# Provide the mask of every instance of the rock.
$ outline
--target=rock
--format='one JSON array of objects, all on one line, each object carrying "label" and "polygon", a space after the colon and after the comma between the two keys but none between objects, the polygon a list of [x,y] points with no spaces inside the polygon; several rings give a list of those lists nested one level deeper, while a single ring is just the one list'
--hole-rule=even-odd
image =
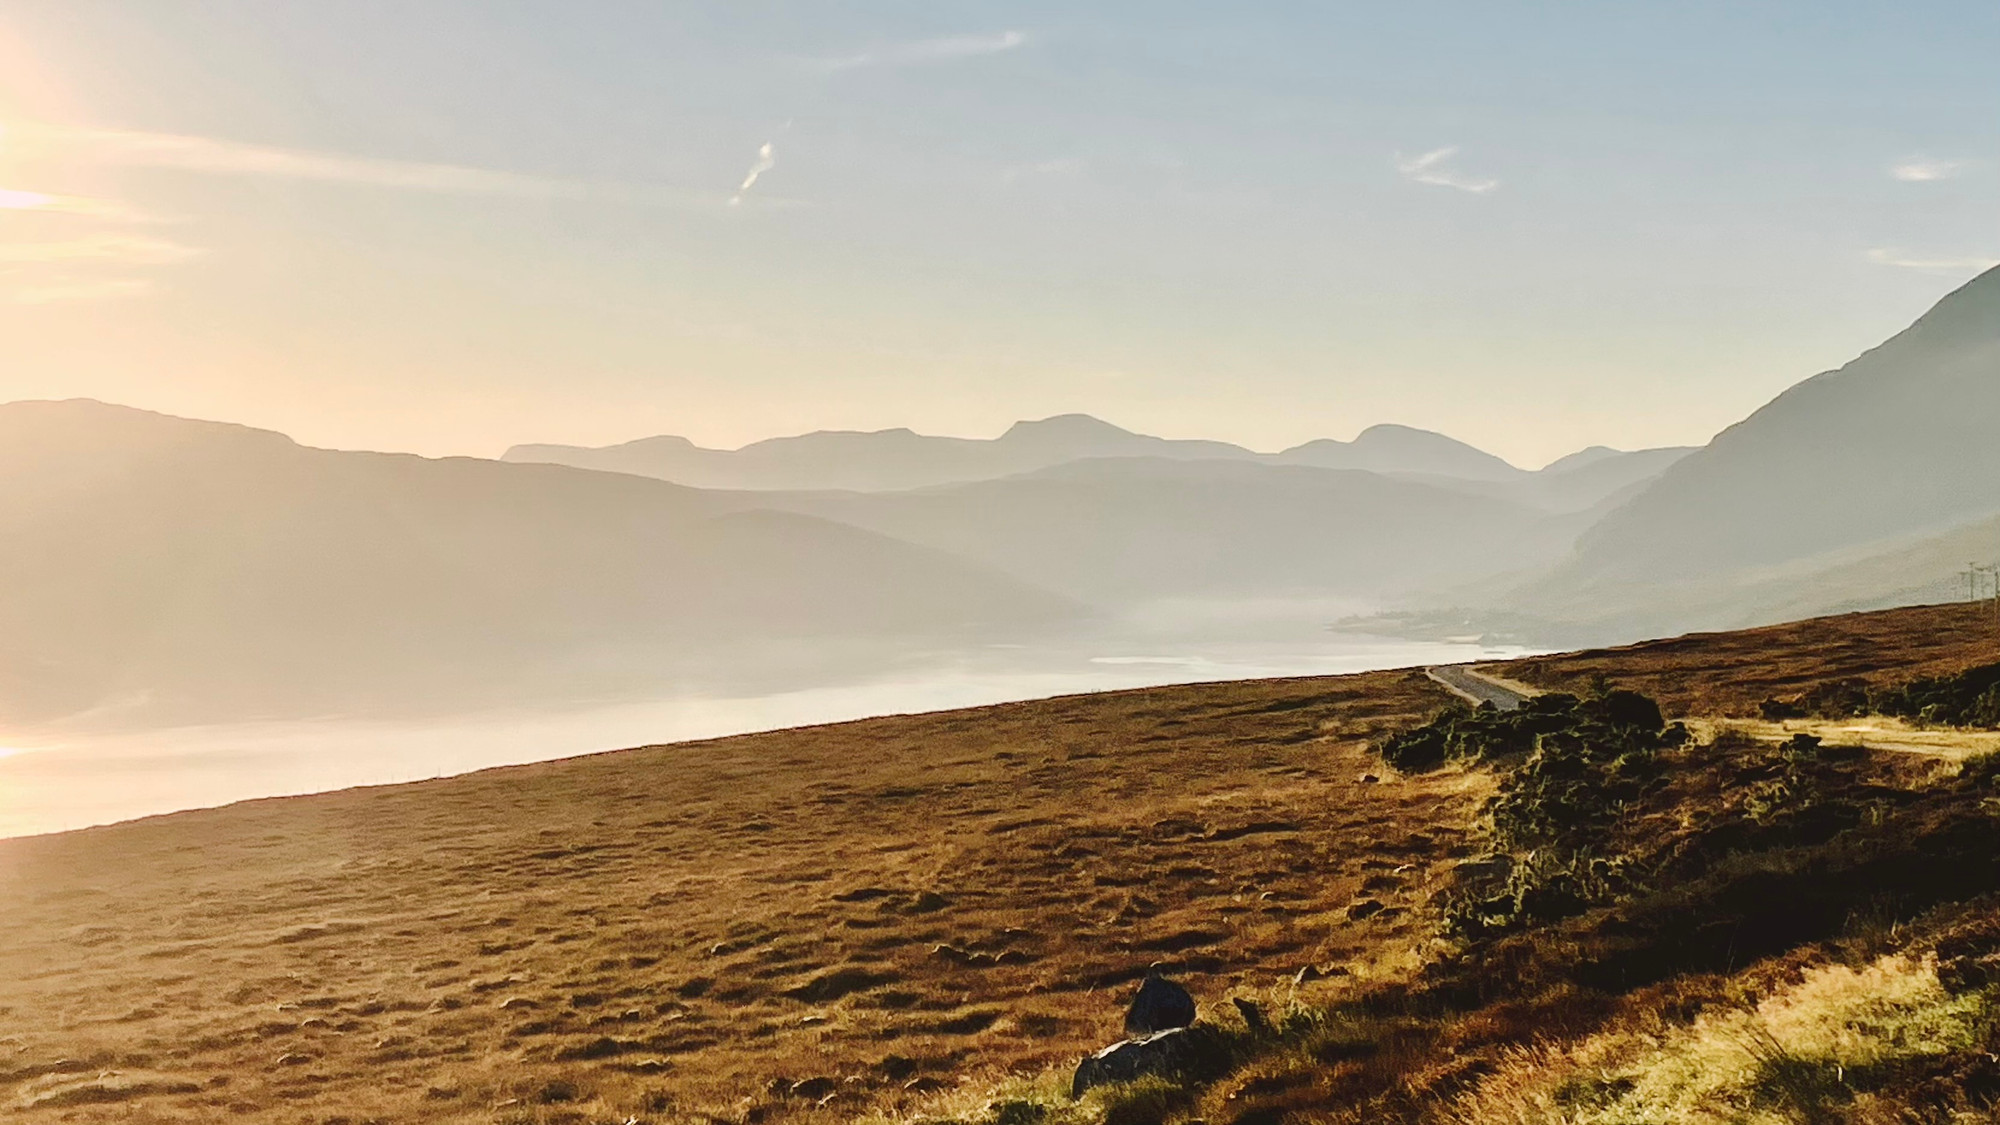
[{"label": "rock", "polygon": [[1190,1026],[1196,1018],[1196,1001],[1186,989],[1166,979],[1155,970],[1149,970],[1128,1010],[1124,1025],[1127,1036],[1137,1036]]},{"label": "rock", "polygon": [[1071,1096],[1078,1099],[1089,1090],[1106,1084],[1131,1082],[1146,1076],[1177,1074],[1197,1066],[1210,1051],[1209,1037],[1200,1035],[1195,1028],[1177,1027],[1121,1041],[1085,1058],[1078,1067],[1073,1078]]}]

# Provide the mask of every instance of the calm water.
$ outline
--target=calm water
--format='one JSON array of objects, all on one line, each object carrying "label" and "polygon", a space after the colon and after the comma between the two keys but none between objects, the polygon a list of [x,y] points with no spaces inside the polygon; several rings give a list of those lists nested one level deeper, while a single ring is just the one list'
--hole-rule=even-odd
[{"label": "calm water", "polygon": [[183,728],[136,733],[0,736],[0,837],[43,833],[249,799],[415,780],[638,745],[1102,690],[1218,680],[1340,673],[1521,655],[1523,650],[1321,633],[1299,639],[1158,643],[959,654],[931,670],[842,685],[738,697],[682,698],[574,710],[483,714],[420,722],[319,721]]}]

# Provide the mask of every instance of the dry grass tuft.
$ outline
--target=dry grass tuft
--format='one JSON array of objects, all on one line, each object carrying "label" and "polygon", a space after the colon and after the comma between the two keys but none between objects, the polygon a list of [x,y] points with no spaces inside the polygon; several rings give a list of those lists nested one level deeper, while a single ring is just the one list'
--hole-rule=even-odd
[{"label": "dry grass tuft", "polygon": [[1812,1125],[1835,1121],[1857,1100],[1859,1077],[1907,1060],[1966,1051],[1983,1041],[1993,1002],[1985,993],[1952,995],[1939,983],[1935,961],[1891,954],[1860,968],[1827,964],[1807,971],[1803,980],[1748,1007],[1705,1014],[1686,1026],[1663,1022],[1613,1029],[1569,1046],[1541,1046],[1520,1050],[1452,1107],[1451,1119],[1468,1125],[1634,1125],[1657,1122],[1788,1122]]}]

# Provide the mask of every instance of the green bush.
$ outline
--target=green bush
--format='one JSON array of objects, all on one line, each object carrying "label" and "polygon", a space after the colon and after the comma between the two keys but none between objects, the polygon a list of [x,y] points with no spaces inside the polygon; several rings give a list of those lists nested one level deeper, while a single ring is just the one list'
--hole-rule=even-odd
[{"label": "green bush", "polygon": [[1502,711],[1487,703],[1475,708],[1453,705],[1422,726],[1394,734],[1376,747],[1386,764],[1404,773],[1428,772],[1451,762],[1480,763],[1529,754],[1543,736],[1562,733],[1587,733],[1597,741],[1625,742],[1634,734],[1658,736],[1665,724],[1656,702],[1636,692],[1613,690],[1587,699],[1560,692],[1533,697],[1516,710]]},{"label": "green bush", "polygon": [[1808,717],[1845,718],[1874,714],[1897,717],[1932,725],[2000,729],[2000,664],[1989,664],[1946,676],[1919,678],[1894,686],[1871,688],[1860,680],[1849,679],[1818,684],[1792,701],[1769,699],[1759,705],[1760,716],[1773,720]]},{"label": "green bush", "polygon": [[1661,750],[1686,742],[1685,728],[1667,726],[1656,702],[1639,693],[1611,688],[1588,698],[1556,693],[1536,697],[1517,710],[1452,708],[1423,726],[1386,739],[1379,748],[1385,762],[1409,773],[1450,763],[1511,761],[1485,811],[1496,847],[1510,853],[1524,853],[1496,887],[1490,878],[1446,898],[1444,909],[1447,931],[1470,937],[1575,915],[1627,889],[1632,881],[1626,861],[1604,852],[1603,843],[1626,809],[1662,777]]}]

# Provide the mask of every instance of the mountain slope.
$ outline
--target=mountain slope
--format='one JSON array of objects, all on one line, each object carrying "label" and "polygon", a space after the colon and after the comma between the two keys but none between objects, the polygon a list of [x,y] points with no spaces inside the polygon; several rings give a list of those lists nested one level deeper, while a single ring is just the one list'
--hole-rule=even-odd
[{"label": "mountain slope", "polygon": [[754,648],[771,667],[786,666],[785,643],[810,637],[827,652],[899,638],[991,632],[1072,615],[1074,605],[936,552],[794,513],[721,511],[705,494],[648,479],[554,467],[306,449],[275,433],[75,401],[0,405],[0,717],[41,718],[111,705],[183,718],[444,706],[470,698],[514,701],[671,685],[676,678],[714,674]]},{"label": "mountain slope", "polygon": [[1516,495],[1523,500],[1560,512],[1587,509],[1613,496],[1658,477],[1695,451],[1695,447],[1665,447],[1626,452],[1595,448],[1558,461],[1516,483]]},{"label": "mountain slope", "polygon": [[1670,469],[1661,478],[1583,537],[1577,558],[1553,583],[1646,581],[1774,564],[1900,534],[1938,530],[2000,509],[2000,288],[1999,268],[1954,291],[1910,328],[1842,368],[1802,382]]}]

